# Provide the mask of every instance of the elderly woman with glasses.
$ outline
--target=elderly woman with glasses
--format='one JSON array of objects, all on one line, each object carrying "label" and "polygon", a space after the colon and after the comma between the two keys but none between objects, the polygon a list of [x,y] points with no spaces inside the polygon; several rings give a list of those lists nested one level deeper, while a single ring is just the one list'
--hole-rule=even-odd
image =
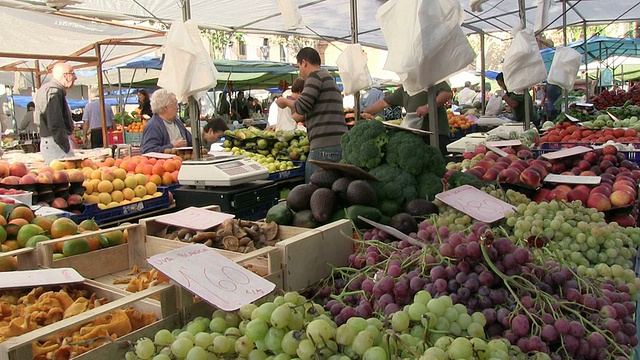
[{"label": "elderly woman with glasses", "polygon": [[165,89],[159,89],[152,94],[151,101],[151,107],[153,115],[147,124],[143,132],[141,142],[141,154],[152,152],[163,153],[167,149],[189,146],[192,146],[192,138],[191,134],[177,117],[178,107],[176,95]]}]

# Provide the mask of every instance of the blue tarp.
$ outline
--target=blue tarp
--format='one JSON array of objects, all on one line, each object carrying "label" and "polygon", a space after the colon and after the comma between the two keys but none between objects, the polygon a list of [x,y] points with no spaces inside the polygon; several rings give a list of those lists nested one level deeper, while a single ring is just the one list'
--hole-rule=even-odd
[{"label": "blue tarp", "polygon": [[[586,64],[596,61],[600,62],[612,56],[640,57],[640,39],[631,38],[592,37],[586,41],[587,53]],[[555,48],[548,48],[540,51],[548,72],[552,63],[555,53]],[[585,64],[584,54],[585,52],[584,40],[580,40],[566,45],[583,54],[582,64]]]},{"label": "blue tarp", "polygon": [[[32,96],[20,95],[13,95],[13,101],[15,105],[20,107],[25,108],[32,99]],[[66,99],[71,109],[73,110],[85,107],[88,102],[87,100],[79,99]],[[126,99],[126,104],[138,104],[138,99],[136,95],[130,96]],[[117,106],[119,99],[117,98],[106,98],[106,103],[111,106]]]}]

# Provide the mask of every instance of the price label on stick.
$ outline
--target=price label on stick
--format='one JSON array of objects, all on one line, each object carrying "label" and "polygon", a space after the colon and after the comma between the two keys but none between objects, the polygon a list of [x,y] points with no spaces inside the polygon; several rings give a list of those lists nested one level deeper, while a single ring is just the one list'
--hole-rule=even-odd
[{"label": "price label on stick", "polygon": [[496,147],[488,145],[486,145],[487,149],[491,150],[492,151],[498,155],[501,156],[506,156],[509,154],[504,151]]},{"label": "price label on stick", "polygon": [[202,244],[196,244],[156,255],[147,259],[148,263],[162,273],[205,301],[225,311],[233,311],[238,309],[243,305],[256,301],[274,290],[275,285],[223,256],[212,249]]},{"label": "price label on stick", "polygon": [[601,176],[582,176],[568,175],[548,174],[544,179],[545,182],[561,183],[574,184],[596,185],[601,182]]},{"label": "price label on stick", "polygon": [[202,231],[209,229],[222,223],[224,220],[235,217],[235,215],[212,211],[194,207],[189,207],[174,213],[162,216],[156,219],[157,222],[169,225],[191,229],[198,231]]},{"label": "price label on stick", "polygon": [[498,147],[506,147],[517,146],[522,145],[522,141],[516,139],[514,140],[508,140],[494,141],[490,141],[486,142],[485,146]]},{"label": "price label on stick", "polygon": [[576,155],[585,153],[594,150],[590,148],[583,146],[574,146],[576,147],[568,148],[564,149],[544,154],[541,156],[549,160],[558,159]]},{"label": "price label on stick", "polygon": [[491,223],[504,218],[504,214],[509,211],[513,211],[515,207],[488,194],[469,185],[464,185],[459,187],[436,195],[436,198],[464,213],[482,222]]}]

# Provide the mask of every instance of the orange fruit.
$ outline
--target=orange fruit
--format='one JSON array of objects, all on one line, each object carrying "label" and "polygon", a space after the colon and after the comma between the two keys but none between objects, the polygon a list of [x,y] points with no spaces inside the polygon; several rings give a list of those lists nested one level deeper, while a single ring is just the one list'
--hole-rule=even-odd
[{"label": "orange fruit", "polygon": [[166,161],[163,165],[165,171],[167,172],[171,172],[175,170],[175,166],[173,161]]},{"label": "orange fruit", "polygon": [[25,206],[16,206],[11,212],[8,220],[10,222],[15,219],[23,219],[28,223],[32,221],[35,217],[35,215],[31,209],[29,207]]},{"label": "orange fruit", "polygon": [[151,182],[147,182],[144,186],[146,190],[146,193],[150,195],[155,193],[157,190],[157,186],[155,183]]},{"label": "orange fruit", "polygon": [[152,168],[152,174],[162,176],[163,173],[164,175],[165,170],[163,165],[158,163],[156,163]]},{"label": "orange fruit", "polygon": [[162,175],[161,175],[154,174],[149,177],[149,182],[151,182],[155,184],[157,186],[162,185]]},{"label": "orange fruit", "polygon": [[110,193],[112,192],[114,187],[112,182],[108,180],[101,180],[97,187],[98,192],[103,193]]},{"label": "orange fruit", "polygon": [[114,166],[119,167],[120,167],[120,166],[123,161],[123,159],[116,159],[114,163]]},{"label": "orange fruit", "polygon": [[178,170],[181,168],[181,164],[182,162],[183,161],[175,159],[177,160],[174,160],[175,169]]},{"label": "orange fruit", "polygon": [[60,238],[67,235],[75,235],[78,228],[74,221],[68,218],[61,217],[57,219],[52,223],[50,233],[53,238]]},{"label": "orange fruit", "polygon": [[143,174],[147,175],[151,175],[153,170],[154,166],[149,164],[145,164],[143,168]]},{"label": "orange fruit", "polygon": [[109,158],[106,158],[104,162],[106,165],[107,166],[113,166],[115,163],[115,159],[111,157],[107,157]]},{"label": "orange fruit", "polygon": [[167,172],[162,175],[162,185],[168,185],[172,183],[173,183],[173,176],[171,175],[172,174]]},{"label": "orange fruit", "polygon": [[144,169],[145,164],[140,163],[136,165],[135,170],[134,170],[136,174],[142,174]]},{"label": "orange fruit", "polygon": [[171,173],[172,177],[172,182],[174,183],[178,183],[178,177],[179,171],[176,170]]}]

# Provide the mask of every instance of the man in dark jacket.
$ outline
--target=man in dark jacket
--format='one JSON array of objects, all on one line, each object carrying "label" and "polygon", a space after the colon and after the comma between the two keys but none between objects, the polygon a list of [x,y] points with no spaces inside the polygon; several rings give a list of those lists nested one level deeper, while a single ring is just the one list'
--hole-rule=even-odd
[{"label": "man in dark jacket", "polygon": [[192,138],[191,134],[177,117],[178,105],[177,99],[175,95],[166,89],[159,89],[153,93],[151,100],[151,106],[153,114],[143,131],[141,142],[141,154],[152,152],[163,153],[167,149],[192,146]]},{"label": "man in dark jacket", "polygon": [[40,125],[41,149],[45,162],[47,165],[53,160],[73,156],[70,137],[73,132],[73,122],[70,110],[66,100],[66,90],[72,87],[77,77],[71,65],[64,63],[57,63],[52,70],[52,80],[42,86],[37,92],[35,96],[35,116],[39,119]]}]

